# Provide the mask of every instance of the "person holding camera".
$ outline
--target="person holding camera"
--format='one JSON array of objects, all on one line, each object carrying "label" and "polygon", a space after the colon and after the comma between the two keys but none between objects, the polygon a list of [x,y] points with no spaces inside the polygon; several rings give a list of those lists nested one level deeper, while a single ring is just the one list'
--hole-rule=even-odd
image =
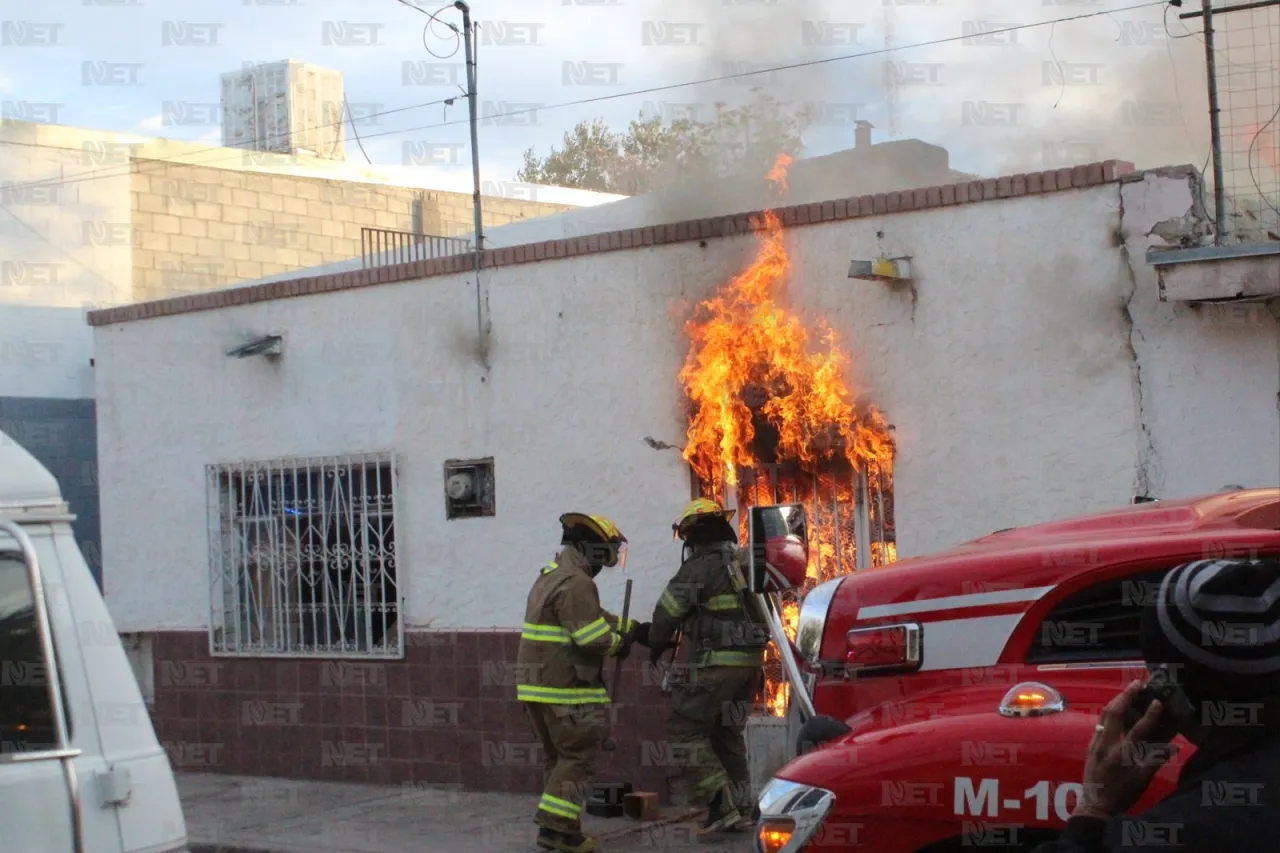
[{"label": "person holding camera", "polygon": [[[1105,708],[1089,749],[1081,795],[1061,837],[1038,846],[1034,853],[1092,853],[1096,851],[1214,853],[1236,850],[1276,849],[1280,838],[1280,558],[1196,561],[1175,568],[1164,577],[1154,604],[1142,613],[1141,648],[1151,676],[1145,685],[1135,680]],[[1127,816],[1160,768],[1178,752],[1172,740],[1180,734],[1196,748],[1181,770],[1175,791],[1139,816]]]}]

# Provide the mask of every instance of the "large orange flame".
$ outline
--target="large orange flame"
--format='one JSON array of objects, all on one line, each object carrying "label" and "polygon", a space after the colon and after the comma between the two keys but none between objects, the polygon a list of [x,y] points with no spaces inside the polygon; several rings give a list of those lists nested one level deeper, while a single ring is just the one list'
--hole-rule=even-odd
[{"label": "large orange flame", "polygon": [[[761,415],[778,433],[776,456],[813,472],[813,493],[831,493],[837,503],[853,504],[852,485],[841,485],[831,476],[820,486],[819,467],[839,453],[858,471],[874,472],[887,488],[891,485],[893,442],[883,417],[874,406],[858,407],[842,373],[848,359],[838,346],[835,335],[823,320],[817,322],[824,348],[810,351],[808,333],[800,318],[779,303],[791,267],[781,224],[774,212],[767,209],[755,222],[758,247],[751,264],[713,296],[699,305],[685,327],[691,344],[680,377],[692,406],[684,456],[701,480],[718,496],[739,484],[741,468],[753,471],[758,485],[769,476],[760,472],[753,447],[755,428],[750,398],[753,394]],[[808,576],[811,584],[852,568],[836,550],[840,540],[834,519],[814,518],[815,527],[824,528],[820,548],[812,548]],[[785,713],[788,696],[786,681],[774,678],[767,686],[767,707],[775,716]],[[781,155],[767,176],[777,191],[785,192],[790,156]],[[871,563],[878,566],[895,561],[893,543],[870,543]],[[794,639],[799,607],[795,601],[785,601],[780,616],[789,635]]]},{"label": "large orange flame", "polygon": [[[685,457],[700,477],[720,491],[723,485],[738,485],[737,468],[752,466],[753,416],[745,398],[749,389],[759,389],[770,395],[761,412],[779,432],[777,456],[811,466],[838,444],[857,471],[871,464],[888,471],[892,463],[892,443],[884,419],[874,407],[858,410],[841,371],[849,359],[836,345],[835,335],[822,319],[818,323],[826,349],[810,353],[808,334],[799,317],[783,308],[777,301],[791,267],[781,224],[774,212],[767,209],[756,223],[759,246],[753,262],[716,295],[700,304],[686,326],[692,344],[679,377],[695,409],[688,427]],[[782,155],[768,176],[773,185],[784,187],[790,157]]]}]

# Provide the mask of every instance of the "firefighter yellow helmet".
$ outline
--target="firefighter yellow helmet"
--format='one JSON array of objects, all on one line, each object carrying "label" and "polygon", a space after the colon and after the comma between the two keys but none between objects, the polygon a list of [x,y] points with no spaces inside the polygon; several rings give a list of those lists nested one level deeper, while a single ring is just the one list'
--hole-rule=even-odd
[{"label": "firefighter yellow helmet", "polygon": [[599,538],[602,543],[613,547],[614,552],[604,564],[608,566],[618,566],[625,569],[627,546],[628,539],[613,522],[605,516],[572,512],[563,514],[559,520],[564,529],[583,528]]},{"label": "firefighter yellow helmet", "polygon": [[707,517],[719,517],[728,522],[732,520],[735,510],[725,510],[717,501],[707,498],[697,498],[687,504],[677,521],[673,523],[672,527],[674,535],[679,538],[683,538],[685,532],[689,526],[697,521]]}]

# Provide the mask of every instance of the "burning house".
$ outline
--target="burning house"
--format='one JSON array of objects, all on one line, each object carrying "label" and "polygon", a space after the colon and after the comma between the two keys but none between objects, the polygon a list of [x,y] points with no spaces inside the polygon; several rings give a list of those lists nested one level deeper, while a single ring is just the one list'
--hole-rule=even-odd
[{"label": "burning house", "polygon": [[[810,580],[858,570],[895,571],[893,562],[1005,528],[1153,497],[1215,492],[1226,483],[1273,486],[1280,471],[1279,322],[1261,301],[1196,306],[1163,297],[1155,269],[1142,260],[1169,222],[1197,215],[1198,180],[1192,167],[1138,173],[1114,160],[1089,166],[791,206],[778,163],[774,209],[488,250],[477,282],[472,255],[248,286],[93,313],[105,590],[117,629],[130,635],[162,741],[223,745],[206,771],[383,782],[443,782],[490,790],[535,791],[542,770],[515,698],[515,649],[531,576],[555,554],[562,511],[606,512],[632,541],[625,575],[606,571],[598,581],[604,606],[617,610],[626,578],[634,579],[633,613],[649,611],[680,559],[669,525],[693,491],[737,504],[803,502],[812,524]],[[611,768],[643,790],[664,790],[663,701],[655,676],[631,656],[610,718],[618,745]],[[851,278],[851,261],[910,258],[909,281]],[[761,709],[777,715],[788,699],[775,675]],[[285,720],[245,714],[265,702],[298,709]]]}]

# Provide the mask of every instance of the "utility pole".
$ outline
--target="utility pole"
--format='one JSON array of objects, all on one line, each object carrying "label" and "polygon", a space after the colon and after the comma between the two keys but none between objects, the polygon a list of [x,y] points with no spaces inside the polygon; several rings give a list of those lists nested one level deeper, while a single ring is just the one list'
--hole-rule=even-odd
[{"label": "utility pole", "polygon": [[1214,46],[1212,19],[1212,0],[1202,0],[1203,27],[1206,56],[1207,77],[1211,130],[1211,145],[1214,177],[1215,223],[1214,245],[1222,245],[1226,230],[1224,177],[1223,172],[1219,97],[1216,74],[1216,60]]},{"label": "utility pole", "polygon": [[489,338],[486,317],[487,296],[482,289],[481,275],[484,247],[481,196],[481,184],[478,149],[478,127],[477,78],[475,55],[475,33],[468,4],[460,0],[456,0],[454,6],[462,13],[464,52],[466,66],[473,179],[473,202],[475,243],[474,250],[474,269],[476,281],[478,344],[481,361],[487,372],[490,368],[488,359],[489,349]]}]

